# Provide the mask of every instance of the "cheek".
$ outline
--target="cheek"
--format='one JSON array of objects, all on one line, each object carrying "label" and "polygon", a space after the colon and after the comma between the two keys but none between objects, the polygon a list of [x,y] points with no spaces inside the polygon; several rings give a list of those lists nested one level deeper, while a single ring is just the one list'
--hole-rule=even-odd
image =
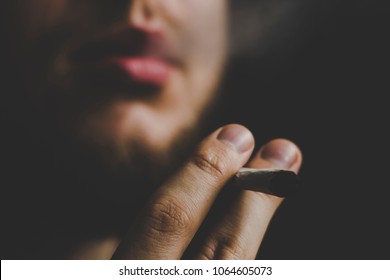
[{"label": "cheek", "polygon": [[198,1],[200,2],[189,1],[192,6],[188,8],[193,11],[185,21],[179,35],[182,42],[188,68],[188,75],[191,76],[191,84],[198,91],[196,94],[201,95],[206,92],[213,91],[221,75],[223,66],[225,62],[227,50],[227,15],[225,1],[216,0],[214,1]]},{"label": "cheek", "polygon": [[190,13],[186,23],[188,27],[186,31],[189,41],[193,47],[200,58],[207,60],[217,55],[217,57],[224,55],[224,51],[226,47],[227,39],[227,28],[228,24],[227,19],[227,9],[225,1],[221,0],[216,0],[212,1],[197,1],[198,4],[193,3],[189,8],[192,12]]},{"label": "cheek", "polygon": [[170,103],[166,104],[165,108],[169,108],[169,107],[175,111],[183,111],[190,115],[194,111],[198,111],[198,107],[200,107],[206,97],[213,94],[209,89],[211,83],[214,78],[206,73],[209,71],[199,64],[199,61],[190,61],[187,67],[181,71],[174,71],[171,76],[171,81],[164,91],[165,96],[164,100]]},{"label": "cheek", "polygon": [[223,55],[225,50],[227,41],[228,13],[227,0],[161,0],[155,2],[156,7],[159,11],[159,15],[163,18],[163,21],[166,26],[167,30],[172,31],[176,39],[180,41],[182,55],[186,57],[196,56],[196,59],[202,59],[207,62],[210,58],[214,57],[216,53]]}]

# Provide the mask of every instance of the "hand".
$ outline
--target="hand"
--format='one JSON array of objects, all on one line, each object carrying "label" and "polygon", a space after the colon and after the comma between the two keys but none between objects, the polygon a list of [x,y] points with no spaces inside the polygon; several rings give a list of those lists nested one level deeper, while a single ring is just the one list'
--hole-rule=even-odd
[{"label": "hand", "polygon": [[[157,189],[135,222],[127,237],[120,244],[113,257],[117,259],[180,259],[190,244],[221,190],[233,175],[248,162],[254,147],[254,140],[252,134],[245,128],[239,125],[228,125],[217,130],[202,142],[196,153],[173,178]],[[195,255],[195,259],[254,259],[260,246],[270,220],[283,199],[278,197],[246,190],[241,190],[231,205],[226,205],[219,222],[210,229],[203,243],[199,247]],[[298,172],[302,159],[299,149],[289,141],[280,139],[271,141],[263,147],[246,166],[256,168],[277,168],[288,169]]]}]

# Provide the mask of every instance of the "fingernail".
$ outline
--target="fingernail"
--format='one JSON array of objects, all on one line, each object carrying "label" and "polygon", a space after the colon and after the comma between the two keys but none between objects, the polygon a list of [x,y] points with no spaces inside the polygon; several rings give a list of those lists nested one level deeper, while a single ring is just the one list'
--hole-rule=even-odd
[{"label": "fingernail", "polygon": [[218,135],[217,138],[219,140],[228,143],[234,147],[237,152],[242,153],[243,153],[249,150],[253,145],[253,139],[252,135],[249,131],[249,130],[242,126],[238,125],[229,125],[225,127],[224,127]]},{"label": "fingernail", "polygon": [[289,168],[297,161],[298,155],[298,151],[295,145],[285,140],[275,140],[270,142],[263,147],[260,152],[260,157],[268,161],[270,161],[278,167],[281,168]]}]

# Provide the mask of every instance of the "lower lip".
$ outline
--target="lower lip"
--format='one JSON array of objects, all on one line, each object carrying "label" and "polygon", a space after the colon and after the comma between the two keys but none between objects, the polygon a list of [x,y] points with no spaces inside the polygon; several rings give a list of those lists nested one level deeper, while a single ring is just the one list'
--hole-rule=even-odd
[{"label": "lower lip", "polygon": [[131,84],[141,84],[157,86],[163,86],[167,82],[171,68],[167,63],[160,59],[152,57],[117,57],[106,59],[98,64],[98,68],[104,72],[111,74],[111,78],[124,80]]}]

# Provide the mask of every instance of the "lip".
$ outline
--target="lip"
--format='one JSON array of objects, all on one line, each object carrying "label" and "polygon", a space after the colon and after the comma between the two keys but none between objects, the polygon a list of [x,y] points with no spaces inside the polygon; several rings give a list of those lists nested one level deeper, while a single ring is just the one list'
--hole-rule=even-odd
[{"label": "lip", "polygon": [[110,32],[98,39],[88,42],[71,54],[71,59],[78,65],[83,77],[86,77],[94,83],[109,83],[113,86],[117,85],[124,86],[144,85],[148,86],[161,87],[168,81],[171,70],[179,65],[178,60],[173,54],[173,48],[169,46],[161,33],[147,31],[130,27],[117,29]]},{"label": "lip", "polygon": [[171,70],[171,66],[163,60],[157,57],[147,56],[141,56],[139,57],[109,57],[96,64],[95,69],[103,75],[105,75],[109,78],[116,80],[122,80],[129,84],[143,84],[155,86],[163,86],[167,81]]}]

